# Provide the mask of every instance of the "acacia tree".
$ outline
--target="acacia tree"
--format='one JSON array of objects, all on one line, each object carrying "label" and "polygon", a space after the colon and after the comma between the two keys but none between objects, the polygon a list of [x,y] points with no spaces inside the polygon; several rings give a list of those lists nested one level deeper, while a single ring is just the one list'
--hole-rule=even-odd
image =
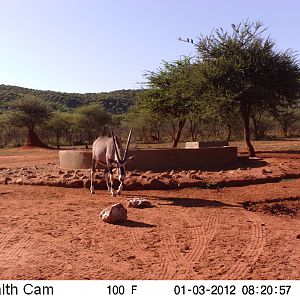
[{"label": "acacia tree", "polygon": [[12,104],[12,110],[7,116],[6,120],[9,125],[20,128],[27,128],[27,146],[44,147],[48,147],[40,139],[36,132],[36,127],[43,125],[52,117],[52,113],[50,109],[46,103],[39,98],[35,96],[29,94],[16,101]]},{"label": "acacia tree", "polygon": [[199,56],[199,63],[206,66],[205,76],[210,84],[210,88],[215,95],[220,99],[237,102],[244,125],[244,135],[249,155],[255,157],[255,152],[251,143],[250,132],[250,117],[254,107],[263,110],[276,111],[282,107],[287,107],[293,105],[299,95],[300,87],[300,69],[293,51],[288,50],[284,52],[275,49],[275,43],[268,37],[264,39],[263,34],[265,30],[260,22],[251,23],[247,21],[232,26],[233,32],[229,33],[220,28],[208,36],[201,37],[196,45]]},{"label": "acacia tree", "polygon": [[[148,72],[145,76],[148,81],[149,89],[145,90],[142,98],[144,102],[144,105],[152,111],[158,113],[165,118],[176,118],[177,122],[177,129],[173,141],[173,147],[177,147],[180,137],[188,116],[191,111],[196,109],[197,89],[199,89],[199,78],[195,75],[199,74],[196,71],[195,65],[189,57],[184,59],[169,63],[170,62],[164,62],[162,67],[159,68],[157,72]],[[195,86],[198,79],[197,88]]]},{"label": "acacia tree", "polygon": [[112,124],[112,115],[105,111],[102,105],[94,103],[89,105],[78,108],[75,112],[76,116],[76,120],[78,131],[80,131],[82,136],[84,137],[91,143],[100,135],[105,135],[107,130],[107,126]]}]

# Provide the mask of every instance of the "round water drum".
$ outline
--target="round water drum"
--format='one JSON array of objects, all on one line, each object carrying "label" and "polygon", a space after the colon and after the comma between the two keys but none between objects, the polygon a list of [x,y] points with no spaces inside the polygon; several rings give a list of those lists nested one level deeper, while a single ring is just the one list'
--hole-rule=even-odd
[{"label": "round water drum", "polygon": [[92,159],[92,154],[91,150],[61,150],[60,152],[59,150],[59,155],[60,167],[66,169],[88,169],[91,167]]}]

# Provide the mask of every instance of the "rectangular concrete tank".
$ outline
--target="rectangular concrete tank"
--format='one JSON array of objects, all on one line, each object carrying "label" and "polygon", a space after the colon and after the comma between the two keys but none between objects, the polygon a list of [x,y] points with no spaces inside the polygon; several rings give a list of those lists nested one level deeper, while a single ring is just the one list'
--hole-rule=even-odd
[{"label": "rectangular concrete tank", "polygon": [[135,156],[133,160],[126,166],[128,170],[140,169],[141,170],[155,170],[178,169],[183,169],[187,170],[192,169],[204,169],[221,168],[235,163],[237,159],[237,147],[217,147],[215,148],[191,149],[147,149],[129,150],[130,154]]}]

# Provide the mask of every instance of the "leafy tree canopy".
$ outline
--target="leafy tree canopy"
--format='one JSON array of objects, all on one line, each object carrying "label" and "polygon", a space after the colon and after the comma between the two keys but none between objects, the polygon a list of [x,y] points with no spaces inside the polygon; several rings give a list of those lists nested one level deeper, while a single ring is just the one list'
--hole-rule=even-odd
[{"label": "leafy tree canopy", "polygon": [[192,111],[196,110],[199,105],[199,101],[202,96],[201,90],[202,88],[202,81],[204,78],[199,70],[199,66],[193,62],[191,58],[187,57],[183,59],[170,63],[165,61],[162,66],[155,72],[148,72],[145,76],[148,81],[149,89],[145,91],[140,100],[148,109],[154,113],[157,113],[165,117],[176,118],[178,119],[178,129],[173,141],[173,147],[176,147],[179,141],[181,133],[186,121],[187,117]]},{"label": "leafy tree canopy", "polygon": [[30,130],[34,130],[37,125],[41,125],[46,123],[51,117],[52,113],[51,109],[47,106],[45,102],[41,100],[37,97],[31,95],[27,95],[22,98],[12,103],[12,110],[8,116],[8,121],[13,125],[17,127],[25,127]]},{"label": "leafy tree canopy", "polygon": [[208,82],[211,93],[220,98],[226,99],[230,101],[238,102],[240,112],[243,118],[244,124],[245,138],[249,151],[249,155],[254,156],[255,152],[250,140],[249,118],[253,109],[266,109],[270,111],[275,111],[283,107],[292,106],[296,101],[299,96],[300,90],[300,69],[295,54],[290,50],[284,51],[278,51],[275,47],[275,43],[268,37],[264,39],[263,34],[265,30],[260,22],[253,23],[246,21],[232,26],[232,33],[228,33],[221,28],[216,30],[209,36],[202,36],[196,46],[199,56],[199,64],[205,66],[204,70],[204,75]]},{"label": "leafy tree canopy", "polygon": [[77,123],[78,129],[83,131],[86,135],[88,141],[93,142],[100,134],[105,135],[108,125],[112,124],[112,115],[105,111],[101,105],[97,104],[92,104],[80,107],[76,111],[77,119]]}]

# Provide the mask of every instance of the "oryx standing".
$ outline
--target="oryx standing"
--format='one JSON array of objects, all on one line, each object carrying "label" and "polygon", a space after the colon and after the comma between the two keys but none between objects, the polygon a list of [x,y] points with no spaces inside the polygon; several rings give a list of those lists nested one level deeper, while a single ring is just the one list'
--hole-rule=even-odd
[{"label": "oryx standing", "polygon": [[[100,137],[94,141],[92,149],[92,155],[91,178],[91,184],[90,189],[91,193],[94,193],[94,188],[93,183],[97,164],[99,163],[105,167],[104,172],[105,179],[107,186],[108,190],[113,196],[120,195],[122,191],[123,187],[123,183],[125,178],[125,167],[129,158],[127,156],[132,130],[130,130],[127,141],[125,152],[124,151],[119,138],[114,135],[112,128],[111,129],[111,133],[112,137]],[[116,192],[113,188],[113,168],[117,168],[118,171],[120,184]],[[121,156],[124,152],[123,158],[121,160]]]}]

